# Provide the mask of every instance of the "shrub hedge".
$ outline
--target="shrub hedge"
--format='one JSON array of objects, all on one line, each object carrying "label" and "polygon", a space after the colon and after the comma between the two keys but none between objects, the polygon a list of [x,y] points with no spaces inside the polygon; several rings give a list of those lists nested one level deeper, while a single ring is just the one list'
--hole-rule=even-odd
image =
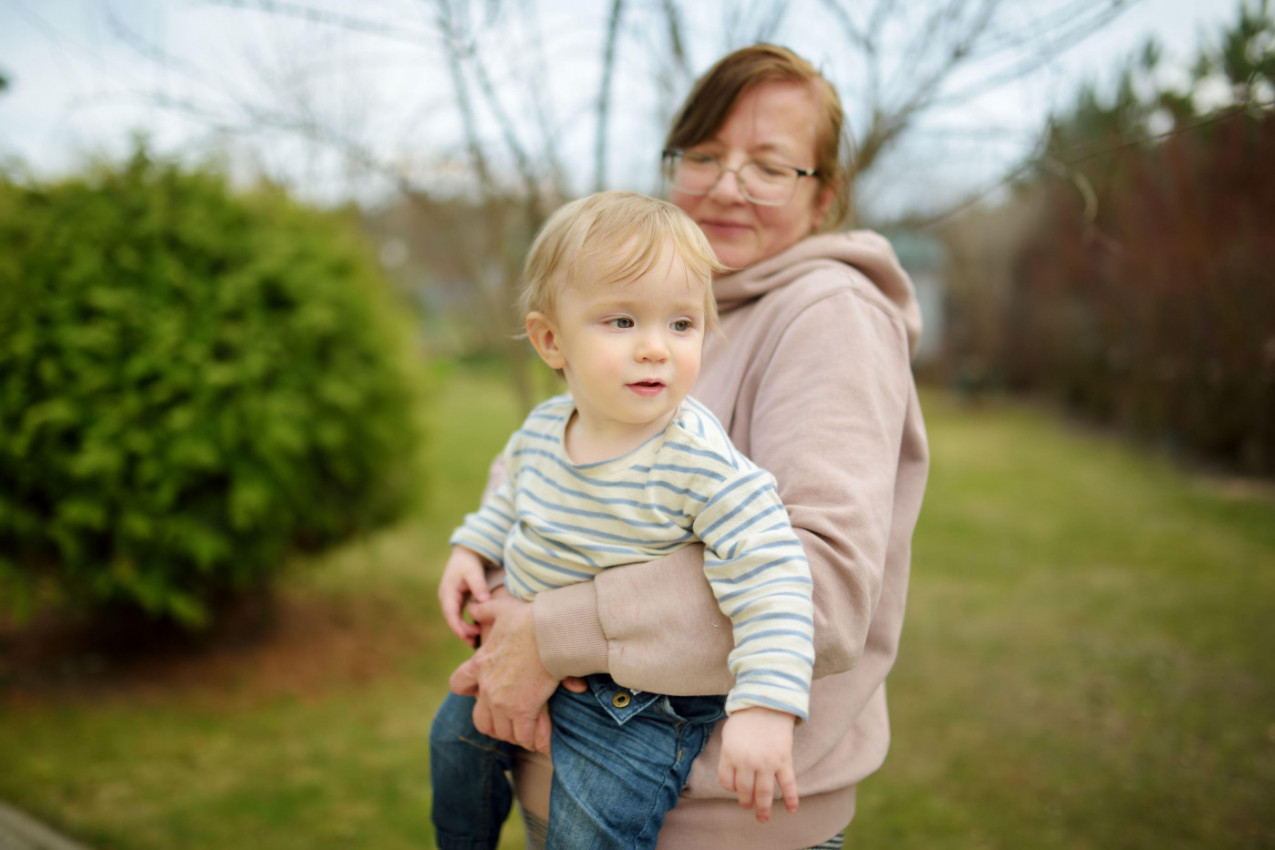
[{"label": "shrub hedge", "polygon": [[26,186],[0,180],[0,595],[21,601],[26,612],[51,592],[59,604],[119,607],[193,626],[206,624],[217,599],[269,583],[292,551],[324,547],[388,520],[407,507],[417,471],[416,387],[408,346],[410,327],[367,248],[342,216],[303,208],[276,189],[236,195],[217,171],[158,163],[140,148],[126,164],[50,185]]}]

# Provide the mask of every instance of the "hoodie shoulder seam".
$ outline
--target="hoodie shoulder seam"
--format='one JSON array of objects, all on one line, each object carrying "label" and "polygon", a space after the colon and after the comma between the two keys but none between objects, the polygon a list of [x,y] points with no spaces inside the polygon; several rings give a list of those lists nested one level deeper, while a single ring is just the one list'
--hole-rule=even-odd
[{"label": "hoodie shoulder seam", "polygon": [[869,283],[865,286],[866,276],[852,267],[834,260],[829,260],[826,270],[841,273],[835,276],[818,274],[823,268],[802,276],[783,288],[791,290],[794,286],[818,284],[823,291],[817,291],[796,299],[797,303],[792,305],[790,313],[778,328],[778,336],[783,336],[798,318],[817,304],[843,293],[848,294],[880,311],[888,321],[898,329],[906,340],[907,332],[903,318],[883,294]]}]

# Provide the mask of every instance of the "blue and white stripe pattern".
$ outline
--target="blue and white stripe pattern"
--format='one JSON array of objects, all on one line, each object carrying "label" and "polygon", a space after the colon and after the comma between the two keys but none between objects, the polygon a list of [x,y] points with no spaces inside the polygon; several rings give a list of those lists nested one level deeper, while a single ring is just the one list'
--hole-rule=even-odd
[{"label": "blue and white stripe pattern", "polygon": [[562,437],[574,407],[570,396],[562,394],[537,407],[505,446],[506,483],[452,535],[451,544],[464,546],[505,567],[507,587],[517,597],[528,600],[541,591],[591,579],[602,569],[657,558],[697,540],[705,544],[705,571],[722,610],[733,622],[735,647],[729,663],[736,682],[727,699],[727,712],[760,705],[806,718],[813,657],[811,583],[807,560],[777,493],[774,478],[737,451],[712,413],[691,398],[685,401],[666,430],[624,456],[599,463],[575,464],[567,457]]}]

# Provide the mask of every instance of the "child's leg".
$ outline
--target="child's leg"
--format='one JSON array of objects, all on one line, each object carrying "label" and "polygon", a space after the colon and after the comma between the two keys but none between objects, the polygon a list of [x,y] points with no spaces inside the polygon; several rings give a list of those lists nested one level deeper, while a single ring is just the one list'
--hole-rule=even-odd
[{"label": "child's leg", "polygon": [[512,806],[512,789],[504,772],[512,767],[513,746],[477,732],[472,722],[473,698],[449,694],[435,715],[430,734],[430,768],[433,797],[431,817],[435,827],[436,842],[440,850],[492,850],[497,847],[501,828]]},{"label": "child's leg", "polygon": [[669,698],[646,694],[634,700],[628,691],[601,677],[603,684],[591,678],[591,690],[579,695],[560,688],[550,702],[553,731],[552,755],[554,763],[547,850],[654,848],[666,813],[675,805],[693,761],[703,747],[717,720],[723,716],[721,698],[695,698],[678,701],[679,706],[700,708],[695,717],[682,717],[672,709]]}]

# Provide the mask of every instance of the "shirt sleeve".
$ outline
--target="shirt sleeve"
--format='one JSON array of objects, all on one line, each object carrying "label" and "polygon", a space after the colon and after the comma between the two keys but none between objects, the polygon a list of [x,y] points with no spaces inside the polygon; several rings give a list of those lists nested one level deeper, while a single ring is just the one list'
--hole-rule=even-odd
[{"label": "shirt sleeve", "polygon": [[516,520],[516,511],[513,500],[514,486],[509,464],[517,438],[517,433],[508,442],[504,451],[493,463],[490,471],[488,484],[482,504],[477,511],[466,515],[462,523],[453,533],[449,541],[449,545],[459,545],[476,552],[496,566],[503,566],[503,555],[505,543]]},{"label": "shirt sleeve", "polygon": [[801,544],[791,527],[771,476],[762,469],[748,467],[724,483],[696,517],[693,528],[704,544],[704,571],[720,609],[731,619],[734,645],[727,664],[735,681],[725,704],[728,714],[747,707],[764,707],[790,713],[803,720],[807,719],[814,652],[812,642],[813,620],[810,571]]}]

